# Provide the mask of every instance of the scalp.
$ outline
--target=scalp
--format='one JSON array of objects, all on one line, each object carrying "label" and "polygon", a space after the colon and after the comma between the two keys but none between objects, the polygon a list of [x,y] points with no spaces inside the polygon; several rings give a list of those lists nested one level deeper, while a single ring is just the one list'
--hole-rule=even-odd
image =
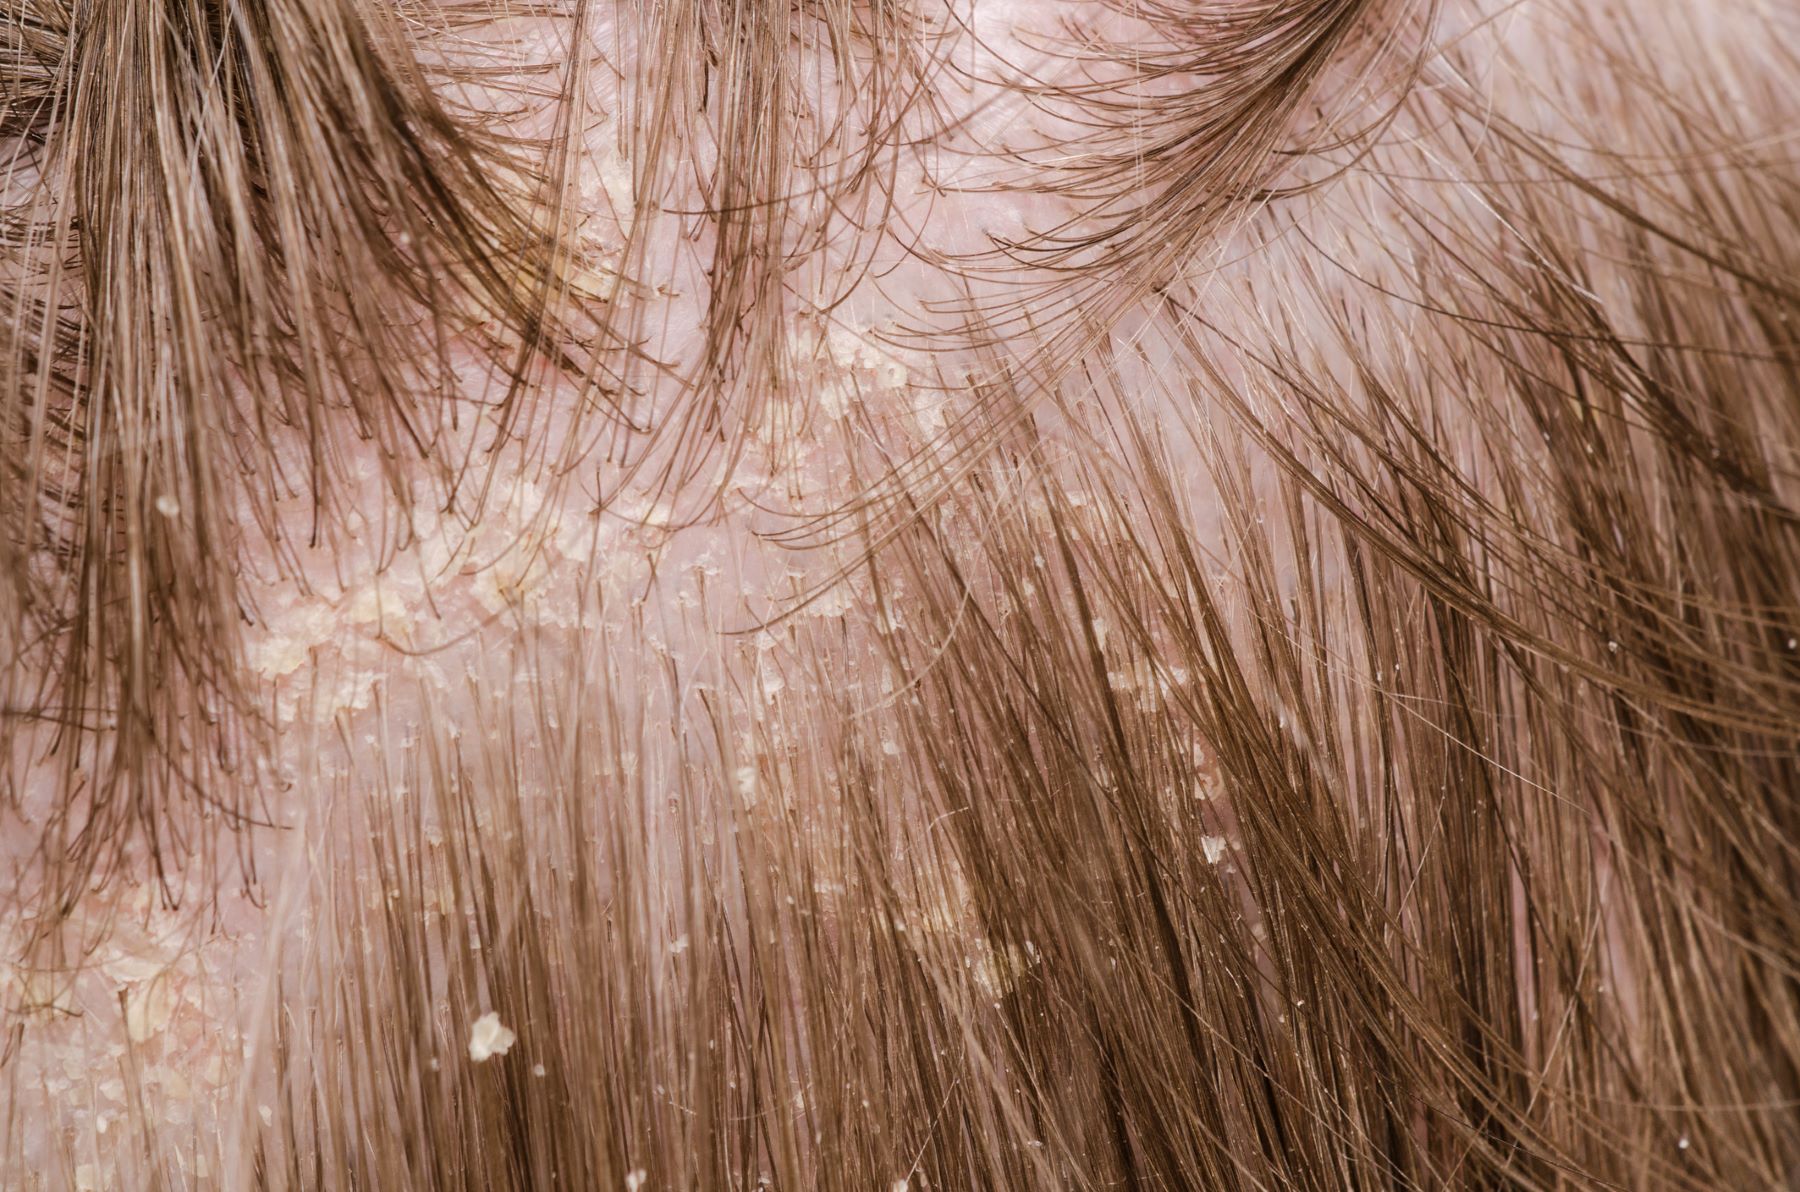
[{"label": "scalp", "polygon": [[[747,1187],[1779,1186],[1800,1161],[1796,928],[1795,200],[1786,16],[1675,5],[1276,3],[910,9],[887,5],[266,5],[314,41],[39,3],[8,13],[4,130],[19,146],[6,232],[7,532],[16,839],[7,1162],[47,1184]],[[184,68],[221,52],[242,118],[207,124],[223,93]],[[469,1032],[492,1011],[512,1048],[479,1059]],[[99,44],[142,61],[103,79]]]}]

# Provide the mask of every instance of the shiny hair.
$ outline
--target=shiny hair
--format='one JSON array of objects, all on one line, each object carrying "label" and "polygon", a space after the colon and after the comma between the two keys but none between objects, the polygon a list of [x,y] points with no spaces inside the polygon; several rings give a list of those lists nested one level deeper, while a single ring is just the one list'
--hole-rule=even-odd
[{"label": "shiny hair", "polygon": [[[0,644],[14,770],[52,762],[48,795],[14,777],[31,955],[59,957],[73,904],[122,873],[243,872],[298,782],[321,795],[305,911],[275,907],[276,999],[255,1018],[234,1120],[186,1143],[134,1117],[145,1185],[183,1183],[193,1154],[258,1186],[341,1188],[1778,1188],[1800,1178],[1800,177],[1791,154],[1796,19],[1772,6],[1308,0],[1120,0],[1018,46],[1005,79],[977,78],[956,50],[992,37],[970,13],[891,3],[664,0],[603,18],[594,4],[443,0],[13,0],[0,14],[0,133],[9,147],[0,238]],[[756,524],[758,541],[831,564],[765,607],[699,584],[700,619],[753,658],[683,657],[654,613],[628,605],[552,623],[519,604],[486,625],[488,671],[437,689],[398,669],[373,697],[374,751],[294,780],[264,762],[285,732],[242,662],[247,552],[303,583],[296,555],[343,539],[349,456],[377,459],[383,508],[484,514],[500,469],[607,513],[627,474],[667,497],[664,525],[706,526],[742,454],[822,425],[841,466],[825,489]],[[1051,217],[949,252],[931,247],[917,195],[979,194]],[[580,190],[603,112],[629,183],[602,260],[582,227]],[[915,320],[843,351],[829,338],[871,286],[928,293]],[[664,354],[641,297],[696,283],[697,354]],[[907,361],[913,417],[880,409],[881,360]],[[608,564],[597,531],[559,563],[584,593]],[[550,48],[506,40],[527,15],[561,30]],[[685,267],[659,249],[656,228],[679,228]]]}]

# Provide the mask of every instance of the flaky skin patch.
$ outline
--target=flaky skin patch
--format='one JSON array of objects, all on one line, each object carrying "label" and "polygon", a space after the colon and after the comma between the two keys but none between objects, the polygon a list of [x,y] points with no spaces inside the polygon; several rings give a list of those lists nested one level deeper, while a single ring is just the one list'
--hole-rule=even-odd
[{"label": "flaky skin patch", "polygon": [[1800,1179],[1800,373],[1796,19],[1781,6],[1606,0],[1182,0],[1074,5],[433,0],[18,0],[0,11],[0,742],[7,748],[0,1180],[37,1188],[1776,1188]]}]

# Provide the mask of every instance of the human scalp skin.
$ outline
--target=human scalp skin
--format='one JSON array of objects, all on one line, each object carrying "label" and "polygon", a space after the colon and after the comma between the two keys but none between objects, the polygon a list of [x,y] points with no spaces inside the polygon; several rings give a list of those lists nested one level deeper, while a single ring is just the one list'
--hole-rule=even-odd
[{"label": "human scalp skin", "polygon": [[10,0],[0,12],[0,687],[6,806],[0,1169],[9,1188],[1777,1188],[1800,1180],[1800,543],[1796,15],[1783,5],[1580,0],[765,3],[448,0]]}]

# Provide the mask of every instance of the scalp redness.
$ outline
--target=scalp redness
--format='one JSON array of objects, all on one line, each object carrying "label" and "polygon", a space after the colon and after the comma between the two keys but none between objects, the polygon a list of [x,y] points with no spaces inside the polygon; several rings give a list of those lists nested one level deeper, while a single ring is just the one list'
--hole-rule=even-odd
[{"label": "scalp redness", "polygon": [[6,747],[0,1165],[9,1186],[295,1188],[1766,1188],[1800,1179],[1800,328],[1800,172],[1793,159],[1796,16],[1780,5],[1608,0],[1184,0],[1082,4],[562,0],[7,0],[0,16],[0,742]]}]

